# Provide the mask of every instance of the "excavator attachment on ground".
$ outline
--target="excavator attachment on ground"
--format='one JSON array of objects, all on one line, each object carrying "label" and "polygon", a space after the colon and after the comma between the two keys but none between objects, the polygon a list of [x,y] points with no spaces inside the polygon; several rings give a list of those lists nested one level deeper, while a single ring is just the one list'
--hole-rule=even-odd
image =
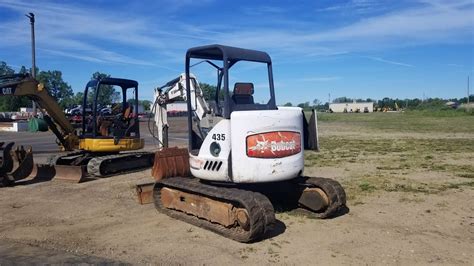
[{"label": "excavator attachment on ground", "polygon": [[[189,158],[188,150],[185,148],[171,147],[173,148],[163,148],[162,150],[155,152],[154,161],[153,167],[151,172],[153,177],[157,182],[165,178],[173,177],[178,176],[188,177],[190,175]],[[141,204],[146,204],[153,203],[153,189],[156,183],[152,182],[145,182],[147,183],[136,184],[136,191],[138,198],[138,202]]]},{"label": "excavator attachment on ground", "polygon": [[15,184],[15,182],[25,179],[29,177],[33,174],[34,170],[34,165],[32,149],[31,147],[26,148],[26,149],[22,146],[18,146],[13,151],[14,142],[9,143],[4,146],[3,141],[0,145],[0,149],[2,156],[0,159],[0,183],[4,186],[11,186]]}]

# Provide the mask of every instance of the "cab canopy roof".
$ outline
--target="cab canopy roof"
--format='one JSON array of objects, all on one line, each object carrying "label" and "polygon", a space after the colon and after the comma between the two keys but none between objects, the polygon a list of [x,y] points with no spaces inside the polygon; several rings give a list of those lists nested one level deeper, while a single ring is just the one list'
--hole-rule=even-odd
[{"label": "cab canopy roof", "polygon": [[102,79],[94,79],[88,82],[87,87],[94,87],[98,85],[96,84],[100,81],[101,84],[108,85],[112,85],[119,86],[123,88],[127,88],[138,87],[138,82],[134,80],[125,79],[117,78],[104,78]]},{"label": "cab canopy roof", "polygon": [[186,56],[188,60],[190,58],[195,58],[213,60],[222,60],[226,58],[231,61],[235,62],[240,60],[267,63],[271,63],[271,59],[269,55],[265,52],[253,50],[234,47],[227,46],[216,44],[201,46],[188,49]]}]

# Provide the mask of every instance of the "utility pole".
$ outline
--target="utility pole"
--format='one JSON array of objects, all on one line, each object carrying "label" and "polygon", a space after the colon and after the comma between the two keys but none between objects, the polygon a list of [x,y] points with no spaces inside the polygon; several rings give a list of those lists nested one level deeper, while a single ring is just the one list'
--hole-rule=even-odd
[{"label": "utility pole", "polygon": [[[25,14],[25,16],[29,18],[31,26],[31,34],[32,54],[32,65],[31,74],[33,78],[36,78],[36,72],[35,53],[35,29],[34,31],[35,16],[34,14],[30,12],[29,14]],[[37,114],[36,105],[35,101],[32,101],[33,113],[34,118]]]},{"label": "utility pole", "polygon": [[470,90],[469,92],[470,87],[469,89],[470,84],[469,80],[469,76],[468,75],[467,82],[467,103],[469,106]]},{"label": "utility pole", "polygon": [[328,93],[328,104],[332,103],[331,102],[331,95],[332,94]]}]

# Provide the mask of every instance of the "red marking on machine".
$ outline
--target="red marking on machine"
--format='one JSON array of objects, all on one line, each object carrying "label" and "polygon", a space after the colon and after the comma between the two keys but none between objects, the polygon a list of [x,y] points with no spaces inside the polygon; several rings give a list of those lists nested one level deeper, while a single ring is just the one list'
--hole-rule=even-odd
[{"label": "red marking on machine", "polygon": [[301,152],[301,136],[299,132],[285,131],[276,131],[272,132],[261,133],[252,135],[246,137],[247,149],[247,156],[251,157],[262,158],[280,158],[290,156]]}]

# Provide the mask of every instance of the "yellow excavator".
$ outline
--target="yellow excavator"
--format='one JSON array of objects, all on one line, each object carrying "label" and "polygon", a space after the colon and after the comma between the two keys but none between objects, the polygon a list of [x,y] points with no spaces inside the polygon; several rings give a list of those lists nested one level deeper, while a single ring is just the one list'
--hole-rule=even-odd
[{"label": "yellow excavator", "polygon": [[[130,152],[144,148],[144,140],[140,136],[138,112],[138,82],[133,80],[114,78],[108,78],[94,79],[88,82],[85,88],[82,109],[82,123],[79,129],[74,128],[55,99],[50,95],[44,85],[28,75],[16,75],[0,76],[0,96],[10,95],[15,96],[24,96],[36,102],[43,112],[43,117],[49,128],[55,134],[59,146],[62,151],[71,151],[70,153],[57,155],[50,158],[49,164],[53,169],[55,178],[64,179],[80,182],[87,176],[104,177],[150,167],[153,163],[153,152]],[[12,145],[7,145],[4,151],[4,158],[1,162],[5,165],[0,172],[0,176],[4,184],[11,184],[19,178],[25,178],[26,172],[29,172],[30,165],[22,167],[28,168],[23,175],[16,178],[6,172],[11,169],[11,159],[8,154]],[[117,104],[104,113],[100,101],[103,91],[117,87],[121,90],[116,96],[121,94],[121,99],[117,99]]]}]

